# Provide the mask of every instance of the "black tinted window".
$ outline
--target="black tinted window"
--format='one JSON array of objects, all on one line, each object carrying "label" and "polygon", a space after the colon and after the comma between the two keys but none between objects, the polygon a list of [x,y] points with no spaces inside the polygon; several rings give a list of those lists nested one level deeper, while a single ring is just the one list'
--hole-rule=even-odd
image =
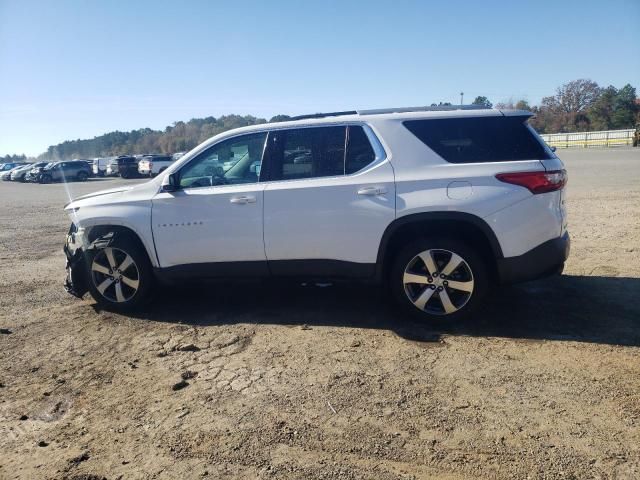
[{"label": "black tinted window", "polygon": [[362,126],[348,126],[348,132],[347,153],[345,161],[345,173],[348,174],[354,173],[362,169],[374,161],[375,157],[374,151]]},{"label": "black tinted window", "polygon": [[403,124],[425,144],[448,162],[457,163],[496,162],[502,161],[543,159],[550,158],[541,144],[527,126],[525,117],[500,117],[457,118],[407,121]]},{"label": "black tinted window", "polygon": [[344,175],[344,162],[346,127],[317,127],[277,131],[273,132],[273,147],[270,177],[275,180],[284,179],[299,179],[303,178]]}]

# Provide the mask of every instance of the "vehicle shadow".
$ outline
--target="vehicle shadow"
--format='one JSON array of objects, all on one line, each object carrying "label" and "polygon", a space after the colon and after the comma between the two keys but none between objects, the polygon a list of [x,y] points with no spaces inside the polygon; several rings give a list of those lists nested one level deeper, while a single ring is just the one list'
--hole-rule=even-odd
[{"label": "vehicle shadow", "polygon": [[439,341],[441,335],[489,336],[529,340],[564,340],[640,347],[640,278],[604,277],[563,275],[524,284],[497,289],[487,300],[483,308],[462,323],[447,326],[446,322],[430,325],[406,317],[388,301],[380,288],[375,286],[338,284],[326,287],[312,286],[277,281],[247,282],[217,282],[162,288],[153,303],[132,316],[145,320],[206,326],[240,323],[343,327],[386,329],[408,340],[427,342]]}]

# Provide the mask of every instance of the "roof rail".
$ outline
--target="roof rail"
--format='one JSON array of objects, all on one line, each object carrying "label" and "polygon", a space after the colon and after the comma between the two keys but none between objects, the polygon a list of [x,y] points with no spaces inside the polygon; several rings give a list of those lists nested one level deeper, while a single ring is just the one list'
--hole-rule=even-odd
[{"label": "roof rail", "polygon": [[318,118],[329,117],[333,116],[354,115],[358,113],[358,112],[354,110],[352,111],[343,111],[337,112],[321,113],[309,114],[291,117],[291,120],[298,120]]},{"label": "roof rail", "polygon": [[465,110],[473,110],[488,109],[488,107],[481,105],[440,105],[438,106],[427,106],[409,107],[391,108],[381,109],[359,110],[356,112],[360,115],[369,115],[391,113],[404,113],[409,112],[432,111],[442,111]]},{"label": "roof rail", "polygon": [[319,118],[350,115],[370,115],[390,113],[401,113],[427,111],[443,111],[466,110],[476,110],[489,109],[483,105],[473,105],[450,105],[428,106],[406,107],[401,107],[380,109],[358,110],[345,111],[322,113],[309,114],[291,117],[291,120],[298,120]]}]

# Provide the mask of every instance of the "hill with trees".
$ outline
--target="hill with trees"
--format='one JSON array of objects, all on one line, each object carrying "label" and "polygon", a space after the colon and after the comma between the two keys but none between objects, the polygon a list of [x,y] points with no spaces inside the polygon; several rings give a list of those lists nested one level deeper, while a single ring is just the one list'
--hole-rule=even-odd
[{"label": "hill with trees", "polygon": [[[128,154],[165,153],[171,153],[190,150],[203,141],[224,131],[245,126],[266,123],[266,119],[258,118],[251,116],[227,115],[216,118],[212,117],[190,119],[188,122],[179,121],[161,131],[147,128],[125,132],[117,131],[98,136],[91,139],[66,141],[57,145],[50,146],[46,152],[40,155],[37,159],[52,160],[75,158],[90,158]],[[272,119],[272,121],[281,121],[290,117],[281,115]]]}]

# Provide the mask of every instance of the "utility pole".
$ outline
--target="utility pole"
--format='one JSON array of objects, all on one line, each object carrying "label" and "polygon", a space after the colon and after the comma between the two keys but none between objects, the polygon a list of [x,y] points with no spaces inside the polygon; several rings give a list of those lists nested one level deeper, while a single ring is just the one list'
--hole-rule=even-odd
[{"label": "utility pole", "polygon": [[463,105],[463,100],[464,92],[460,92],[460,96],[461,100],[460,101],[460,105]]}]

